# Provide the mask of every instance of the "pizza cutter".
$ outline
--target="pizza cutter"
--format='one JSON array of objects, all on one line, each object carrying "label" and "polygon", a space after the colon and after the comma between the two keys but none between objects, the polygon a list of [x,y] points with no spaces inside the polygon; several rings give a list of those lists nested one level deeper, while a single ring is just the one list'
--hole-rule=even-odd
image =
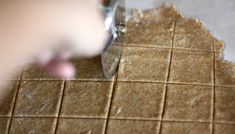
[{"label": "pizza cutter", "polygon": [[126,30],[125,21],[126,17],[125,0],[106,0],[102,7],[101,7],[104,14],[105,19],[104,24],[105,22],[105,27],[109,34],[109,39],[103,52],[101,55],[101,59],[103,71],[104,74],[107,79],[111,79],[115,74],[117,71],[120,60],[123,50],[124,41],[124,37]]}]

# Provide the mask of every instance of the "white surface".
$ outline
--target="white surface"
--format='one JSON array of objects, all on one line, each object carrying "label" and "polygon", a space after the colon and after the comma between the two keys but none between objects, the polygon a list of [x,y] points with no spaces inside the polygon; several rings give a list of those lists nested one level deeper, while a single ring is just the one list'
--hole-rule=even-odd
[{"label": "white surface", "polygon": [[127,8],[130,9],[136,8],[143,9],[147,9],[159,7],[166,2],[172,4],[176,6],[177,10],[187,17],[192,18],[196,18],[202,21],[208,30],[210,30],[214,35],[216,37],[219,39],[224,41],[226,45],[226,47],[224,51],[224,57],[225,59],[230,61],[235,62],[235,0],[126,0],[127,2]]}]

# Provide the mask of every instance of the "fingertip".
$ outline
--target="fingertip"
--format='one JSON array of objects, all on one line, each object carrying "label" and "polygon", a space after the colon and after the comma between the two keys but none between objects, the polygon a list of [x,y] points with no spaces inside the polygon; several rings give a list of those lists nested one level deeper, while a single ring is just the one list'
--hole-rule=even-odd
[{"label": "fingertip", "polygon": [[64,79],[70,79],[74,77],[76,73],[76,69],[75,68],[71,63],[63,62],[52,62],[50,63],[42,68],[44,68],[44,70],[45,70],[51,75],[57,78]]},{"label": "fingertip", "polygon": [[76,73],[76,70],[74,66],[70,64],[66,64],[68,65],[64,65],[63,69],[62,67],[60,71],[61,72],[61,76],[64,78],[69,79],[74,78]]},{"label": "fingertip", "polygon": [[48,49],[48,50],[45,51],[36,58],[36,63],[40,65],[40,66],[44,66],[50,62],[53,58],[54,56],[54,52],[53,51]]}]

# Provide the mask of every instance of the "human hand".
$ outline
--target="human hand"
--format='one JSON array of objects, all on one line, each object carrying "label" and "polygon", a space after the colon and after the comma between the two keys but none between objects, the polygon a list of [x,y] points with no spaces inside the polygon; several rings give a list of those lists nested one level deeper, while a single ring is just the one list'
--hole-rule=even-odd
[{"label": "human hand", "polygon": [[[100,54],[104,47],[107,36],[104,25],[103,19],[99,7],[99,0],[57,1],[20,1],[14,0],[12,1],[0,2],[0,30],[0,43],[2,46],[1,52],[2,62],[6,66],[11,65],[12,68],[24,63],[33,61],[37,63],[41,68],[49,72],[51,75],[62,78],[67,77],[72,77],[75,73],[75,69],[67,60],[73,56],[80,57],[91,57]],[[0,71],[6,70],[8,69],[0,66]],[[10,48],[11,52],[8,52]]]}]

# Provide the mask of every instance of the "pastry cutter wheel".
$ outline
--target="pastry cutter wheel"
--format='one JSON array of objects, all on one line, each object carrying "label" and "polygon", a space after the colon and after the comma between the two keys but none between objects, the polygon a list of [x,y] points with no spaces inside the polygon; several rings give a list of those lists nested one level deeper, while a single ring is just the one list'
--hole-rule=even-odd
[{"label": "pastry cutter wheel", "polygon": [[103,71],[104,74],[107,79],[111,79],[115,74],[118,68],[118,67],[123,50],[124,41],[124,37],[126,30],[125,21],[126,17],[125,0],[105,0],[104,4],[101,7],[104,14],[105,20],[105,27],[106,29],[109,33],[109,39],[107,43],[104,51],[101,55],[101,59]]}]

